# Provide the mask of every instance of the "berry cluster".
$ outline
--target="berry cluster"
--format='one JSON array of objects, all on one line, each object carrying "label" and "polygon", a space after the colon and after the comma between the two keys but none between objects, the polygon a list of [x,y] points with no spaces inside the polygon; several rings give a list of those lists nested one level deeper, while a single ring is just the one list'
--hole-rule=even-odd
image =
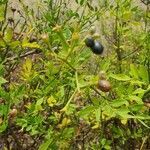
[{"label": "berry cluster", "polygon": [[88,37],[85,39],[85,43],[87,47],[91,47],[90,48],[94,54],[95,54],[99,55],[103,53],[104,47],[103,46],[99,41],[95,40],[91,37]]}]

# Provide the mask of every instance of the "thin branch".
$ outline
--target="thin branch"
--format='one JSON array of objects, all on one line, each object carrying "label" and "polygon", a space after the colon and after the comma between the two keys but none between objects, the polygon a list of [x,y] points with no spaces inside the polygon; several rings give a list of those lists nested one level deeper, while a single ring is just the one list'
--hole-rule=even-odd
[{"label": "thin branch", "polygon": [[101,96],[102,98],[107,99],[107,98],[100,93],[97,89],[91,86],[90,89],[94,90],[97,94]]},{"label": "thin branch", "polygon": [[76,71],[76,70],[66,59],[59,57],[58,58],[68,65],[72,70]]},{"label": "thin branch", "polygon": [[144,137],[141,145],[140,150],[142,150],[145,143],[148,138],[147,136],[145,137]]},{"label": "thin branch", "polygon": [[7,64],[5,63],[15,60],[19,58],[23,58],[27,56],[32,55],[40,52],[36,51],[38,50],[33,50],[28,52],[27,52],[24,54],[19,55],[21,56],[16,56],[7,58],[3,63],[3,64]]},{"label": "thin branch", "polygon": [[127,58],[132,55],[138,51],[140,51],[140,48],[139,50],[140,47],[137,48],[135,50],[128,54],[122,57],[122,60]]}]

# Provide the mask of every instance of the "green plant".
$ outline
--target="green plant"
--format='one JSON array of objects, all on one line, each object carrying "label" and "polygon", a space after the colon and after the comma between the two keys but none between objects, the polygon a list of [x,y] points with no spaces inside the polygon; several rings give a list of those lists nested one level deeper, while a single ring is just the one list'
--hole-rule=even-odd
[{"label": "green plant", "polygon": [[[150,126],[149,107],[146,108],[142,100],[146,91],[149,91],[150,75],[149,70],[149,20],[148,5],[144,9],[137,5],[131,0],[99,1],[96,6],[91,1],[83,0],[76,0],[76,8],[68,7],[71,1],[65,0],[48,0],[44,1],[40,0],[37,3],[37,11],[27,6],[23,1],[19,1],[18,5],[22,7],[18,21],[13,15],[12,19],[8,18],[8,10],[14,11],[11,13],[17,13],[17,10],[11,9],[7,0],[0,3],[0,8],[5,13],[0,15],[0,121],[0,144],[6,149],[28,149],[32,148],[42,150],[53,149],[125,149],[140,149],[145,148],[149,149],[149,130]],[[96,36],[94,25],[99,28],[101,36]],[[106,51],[102,46],[98,41],[102,41]],[[103,56],[94,54],[100,54],[103,52]],[[21,18],[25,19],[22,23]],[[87,49],[90,47],[92,52]]]}]

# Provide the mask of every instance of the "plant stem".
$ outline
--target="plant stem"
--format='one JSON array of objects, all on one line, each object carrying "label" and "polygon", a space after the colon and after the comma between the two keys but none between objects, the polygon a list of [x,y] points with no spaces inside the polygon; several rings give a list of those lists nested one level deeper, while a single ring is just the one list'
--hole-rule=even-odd
[{"label": "plant stem", "polygon": [[119,18],[118,19],[119,15],[118,17],[119,13],[118,15],[119,11],[119,1],[117,0],[116,12],[115,27],[115,35],[116,43],[115,41],[116,45],[115,43],[116,47],[116,51],[118,64],[120,73],[122,72],[121,63],[122,58],[121,54],[120,45],[120,34],[118,30]]},{"label": "plant stem", "polygon": [[149,17],[148,19],[149,7],[149,5],[146,5],[145,19],[145,27],[146,41],[146,51],[147,49],[145,60],[147,66],[149,79],[149,84],[150,82],[150,49],[149,38],[150,40],[149,36],[150,36],[148,32],[148,25],[149,27],[148,21]]},{"label": "plant stem", "polygon": [[147,136],[145,137],[144,138],[141,145],[140,150],[142,150],[145,143],[148,138]]}]

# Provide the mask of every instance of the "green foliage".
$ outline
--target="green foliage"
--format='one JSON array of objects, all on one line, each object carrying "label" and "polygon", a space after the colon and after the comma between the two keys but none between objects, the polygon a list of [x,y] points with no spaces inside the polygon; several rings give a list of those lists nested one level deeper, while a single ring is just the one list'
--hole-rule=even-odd
[{"label": "green foliage", "polygon": [[[144,10],[131,0],[99,1],[96,6],[92,2],[85,0],[75,0],[76,8],[69,7],[70,2],[65,0],[59,0],[55,2],[51,0],[42,1],[35,12],[22,1],[18,3],[22,8],[22,12],[18,22],[13,14],[12,23],[8,17],[7,10],[15,12],[8,4],[7,1],[0,1],[0,10],[3,10],[0,16],[0,114],[0,132],[3,136],[0,136],[0,140],[4,137],[4,142],[11,133],[17,146],[17,149],[22,149],[23,145],[15,134],[29,134],[34,140],[38,139],[35,149],[43,150],[72,149],[123,149],[125,146],[128,149],[141,149],[149,144],[149,132],[150,124],[149,107],[146,103],[142,101],[142,97],[146,91],[150,89],[149,42],[149,14],[147,5]],[[89,35],[104,43],[104,53],[100,56],[94,55],[84,42]],[[101,78],[98,73],[103,70],[106,74],[105,80],[111,82],[111,90],[108,92],[102,92],[97,86],[98,82]],[[100,33],[95,33],[91,34],[90,29],[92,25],[96,25]],[[21,18],[25,18],[25,22],[20,22]],[[7,141],[7,149],[11,149]],[[13,128],[16,132],[12,132]]]}]

